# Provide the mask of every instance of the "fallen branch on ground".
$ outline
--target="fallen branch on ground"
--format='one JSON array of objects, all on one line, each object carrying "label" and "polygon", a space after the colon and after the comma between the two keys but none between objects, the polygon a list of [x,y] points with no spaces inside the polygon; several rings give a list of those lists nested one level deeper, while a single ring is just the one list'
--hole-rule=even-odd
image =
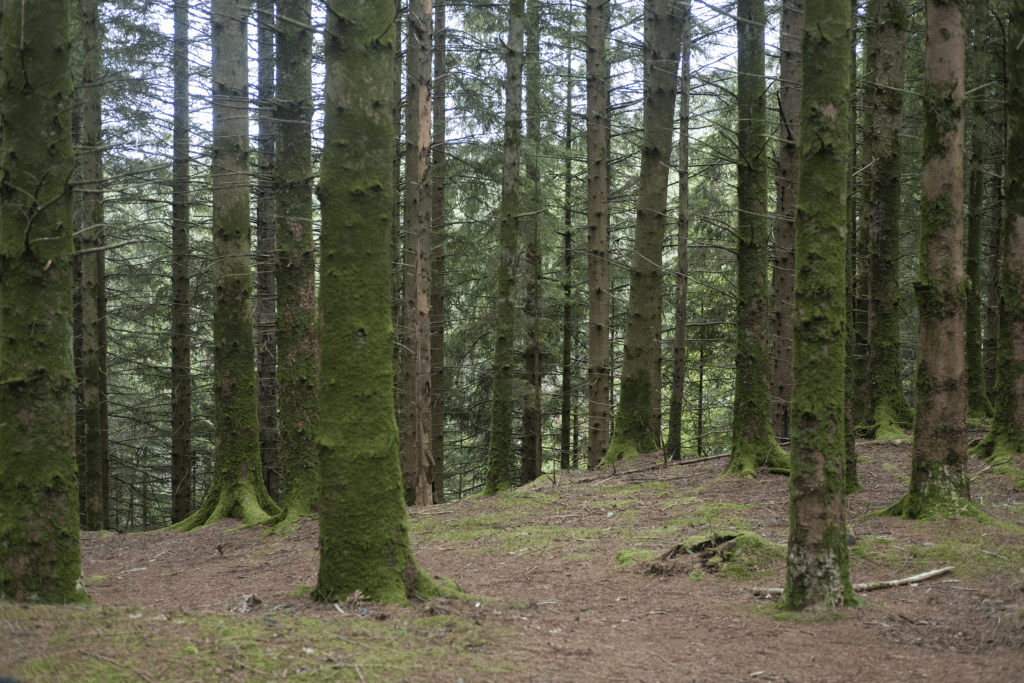
[{"label": "fallen branch on ground", "polygon": [[[896,580],[856,584],[852,586],[855,591],[862,592],[893,587],[926,580],[952,571],[954,567],[948,566],[920,574]],[[751,591],[758,595],[771,594],[781,594],[784,589],[780,588],[756,588]]]}]

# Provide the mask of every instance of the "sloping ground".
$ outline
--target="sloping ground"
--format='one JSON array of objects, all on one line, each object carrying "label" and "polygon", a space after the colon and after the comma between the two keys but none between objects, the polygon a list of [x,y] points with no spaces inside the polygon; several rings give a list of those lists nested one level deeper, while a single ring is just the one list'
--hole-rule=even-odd
[{"label": "sloping ground", "polygon": [[357,603],[320,606],[302,595],[315,582],[318,561],[316,520],[304,520],[291,536],[265,536],[262,528],[231,531],[231,521],[189,533],[83,534],[83,575],[95,605],[87,609],[0,604],[0,675],[27,681],[466,681],[782,681],[799,682],[1024,681],[1024,491],[1014,488],[1014,478],[972,461],[972,493],[989,517],[932,522],[863,517],[899,498],[906,491],[910,440],[859,444],[862,491],[848,500],[853,582],[892,580],[952,564],[953,572],[912,585],[863,593],[865,606],[830,613],[779,616],[772,601],[753,589],[784,585],[788,506],[787,479],[765,475],[756,480],[721,479],[726,459],[665,468],[656,455],[610,472],[584,472],[544,479],[504,495],[411,510],[413,541],[420,567],[456,580],[474,599],[444,600],[404,607]]}]

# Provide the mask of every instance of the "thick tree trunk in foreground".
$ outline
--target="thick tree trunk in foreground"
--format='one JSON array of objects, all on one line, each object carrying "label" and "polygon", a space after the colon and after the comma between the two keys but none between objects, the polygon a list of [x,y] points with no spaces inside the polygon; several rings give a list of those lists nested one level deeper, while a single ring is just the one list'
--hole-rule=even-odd
[{"label": "thick tree trunk in foreground", "polygon": [[394,407],[392,352],[390,241],[393,208],[392,121],[394,27],[390,20],[393,7],[390,0],[328,0],[325,40],[326,68],[325,141],[318,192],[323,214],[320,305],[323,318],[323,359],[321,376],[319,449],[322,481],[320,500],[320,566],[314,599],[340,602],[357,590],[373,601],[403,603],[414,597],[433,598],[439,590],[417,567],[410,548]]},{"label": "thick tree trunk in foreground", "polygon": [[814,606],[836,607],[856,601],[851,584],[844,508],[846,319],[847,177],[850,146],[850,80],[835,75],[849,73],[850,18],[847,0],[806,0],[806,25],[812,29],[803,33],[803,52],[807,66],[803,76],[798,213],[796,219],[796,267],[794,329],[794,370],[792,460],[790,479],[790,523],[786,586],[781,603],[783,609],[798,610]]},{"label": "thick tree trunk in foreground", "polygon": [[905,437],[914,415],[903,393],[899,327],[901,298],[899,293],[898,268],[900,253],[900,231],[902,159],[900,137],[901,132],[907,25],[906,0],[880,0],[877,15],[867,18],[875,30],[876,52],[873,100],[873,163],[869,235],[870,270],[869,325],[870,423],[876,426],[875,438]]},{"label": "thick tree trunk in foreground", "polygon": [[172,166],[172,266],[171,373],[171,453],[172,523],[183,521],[191,514],[193,489],[191,439],[191,333],[189,259],[190,254],[189,157],[190,140],[188,76],[188,36],[189,24],[187,0],[174,0],[174,36],[172,60],[174,77],[173,159]]},{"label": "thick tree trunk in foreground", "polygon": [[775,223],[773,276],[772,280],[773,306],[770,323],[772,331],[770,377],[773,431],[777,438],[789,439],[791,426],[791,400],[793,388],[793,322],[795,228],[799,163],[798,151],[802,63],[801,40],[804,18],[804,0],[787,0],[783,3],[779,42],[781,51],[779,96],[780,106],[780,137],[778,166],[776,177],[778,211]]},{"label": "thick tree trunk in foreground", "polygon": [[970,510],[970,479],[965,468],[967,460],[966,416],[967,396],[964,339],[965,290],[967,286],[963,263],[964,54],[965,36],[959,0],[928,0],[925,56],[923,162],[922,218],[918,275],[915,284],[919,314],[919,338],[916,388],[918,400],[914,431],[911,480],[907,495],[884,512],[914,519],[957,516]]},{"label": "thick tree trunk in foreground", "polygon": [[608,240],[610,220],[609,193],[609,66],[607,60],[608,3],[598,0],[587,0],[585,9],[586,25],[586,46],[587,102],[586,109],[587,171],[588,328],[588,452],[587,456],[588,468],[594,468],[601,462],[608,448],[611,422],[610,373],[610,275],[608,259]]},{"label": "thick tree trunk in foreground", "polygon": [[236,518],[247,524],[263,524],[280,510],[265,490],[259,456],[256,381],[252,325],[248,143],[248,90],[246,54],[246,7],[232,0],[212,0],[211,13],[213,44],[213,110],[214,120],[212,154],[213,215],[213,313],[214,399],[216,447],[214,480],[202,507],[193,516],[171,527],[187,531],[225,518]]},{"label": "thick tree trunk in foreground", "polygon": [[520,153],[522,141],[522,99],[524,58],[525,0],[512,0],[508,13],[508,31],[506,64],[503,179],[499,212],[500,228],[498,266],[496,276],[497,301],[495,307],[495,346],[493,366],[493,392],[487,474],[484,492],[490,496],[512,486],[512,420],[515,401],[516,374],[514,370],[515,301],[514,297],[515,263],[518,247],[520,192]]},{"label": "thick tree trunk in foreground", "polygon": [[740,0],[737,7],[738,55],[738,118],[737,135],[739,148],[737,161],[738,209],[737,291],[738,305],[736,373],[733,416],[732,451],[729,472],[751,477],[762,464],[781,471],[789,468],[789,455],[777,445],[771,429],[767,327],[769,296],[767,280],[768,271],[767,176],[767,143],[765,135],[765,64],[764,41],[765,11],[764,0]]},{"label": "thick tree trunk in foreground", "polygon": [[318,495],[319,477],[316,443],[319,414],[319,341],[315,286],[316,255],[312,216],[311,118],[313,110],[311,73],[312,55],[311,0],[278,0],[277,55],[278,81],[275,112],[277,123],[274,176],[277,211],[276,230],[276,325],[278,404],[278,456],[284,473],[285,489],[275,522],[287,524],[310,513]]},{"label": "thick tree trunk in foreground", "polygon": [[1011,0],[1009,7],[1006,107],[1007,145],[1004,180],[1005,216],[1002,238],[1002,262],[1000,274],[999,322],[995,386],[995,411],[989,435],[971,452],[975,456],[988,458],[995,463],[1003,462],[1013,454],[1024,452],[1024,0]]},{"label": "thick tree trunk in foreground", "polygon": [[622,458],[654,450],[660,441],[652,398],[656,375],[660,377],[660,346],[659,342],[662,290],[662,257],[673,129],[681,31],[683,26],[683,6],[679,0],[654,0],[644,7],[644,98],[643,135],[633,256],[630,271],[630,287],[624,341],[620,399],[615,414],[615,430],[604,462],[610,464]]},{"label": "thick tree trunk in foreground", "polygon": [[4,69],[0,83],[4,151],[0,176],[0,441],[3,445],[0,473],[0,598],[57,604],[89,602],[88,596],[76,586],[80,573],[79,519],[74,440],[76,380],[72,355],[73,279],[73,192],[70,184],[74,163],[70,114],[74,97],[71,73],[70,4],[68,0],[35,0],[29,3],[5,3],[2,21]]},{"label": "thick tree trunk in foreground", "polygon": [[402,397],[404,408],[402,422],[403,484],[408,505],[430,505],[434,500],[429,476],[431,466],[430,443],[431,426],[430,411],[430,265],[431,191],[430,160],[432,103],[431,92],[432,6],[430,0],[411,0],[407,14],[406,87],[406,125],[403,275],[403,324],[408,339],[403,350]]}]

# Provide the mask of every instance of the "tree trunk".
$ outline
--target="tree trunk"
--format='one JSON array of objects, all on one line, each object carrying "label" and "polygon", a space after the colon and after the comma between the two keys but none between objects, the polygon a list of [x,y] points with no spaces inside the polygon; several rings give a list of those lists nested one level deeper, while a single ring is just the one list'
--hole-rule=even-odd
[{"label": "tree trunk", "polygon": [[267,491],[275,501],[280,501],[282,484],[278,431],[278,389],[276,369],[277,345],[275,261],[278,254],[275,236],[277,210],[273,177],[275,165],[275,140],[274,105],[275,89],[274,0],[257,0],[255,5],[257,29],[257,73],[258,89],[256,105],[257,132],[256,217],[256,254],[255,261],[256,289],[254,306],[259,434],[262,474]]},{"label": "tree trunk", "polygon": [[844,508],[846,323],[846,237],[850,138],[850,82],[847,77],[850,57],[850,20],[848,0],[806,0],[806,25],[812,29],[803,32],[802,53],[814,68],[803,73],[800,121],[803,137],[800,145],[795,284],[792,462],[790,477],[790,523],[786,585],[780,606],[791,611],[814,606],[835,607],[857,601],[851,585]]},{"label": "tree trunk", "polygon": [[902,160],[900,138],[902,114],[907,24],[906,0],[880,0],[877,15],[868,17],[869,25],[874,27],[876,48],[873,101],[873,163],[869,236],[870,270],[869,325],[870,423],[875,426],[875,438],[907,437],[905,430],[913,421],[913,414],[902,390],[902,364],[900,352],[899,319],[900,298],[898,279],[898,267],[900,256],[900,228]]},{"label": "tree trunk", "polygon": [[987,89],[987,33],[989,0],[977,0],[973,4],[974,17],[973,34],[973,66],[971,102],[972,120],[966,260],[966,275],[968,284],[965,322],[968,417],[991,417],[993,408],[986,394],[983,361],[981,312],[981,252],[983,225],[983,209],[985,193],[983,167],[985,160]]},{"label": "tree trunk", "polygon": [[439,0],[435,5],[434,40],[434,78],[433,99],[434,107],[431,180],[432,206],[432,248],[430,305],[431,331],[430,357],[431,361],[431,455],[433,463],[430,474],[434,503],[439,504],[445,502],[444,485],[445,371],[445,328],[446,322],[445,291],[446,159],[446,86],[447,82],[446,25],[446,0]]},{"label": "tree trunk", "polygon": [[33,600],[54,604],[89,602],[89,597],[76,586],[81,570],[74,440],[76,381],[72,354],[73,280],[73,194],[71,185],[74,163],[70,105],[74,98],[71,70],[70,5],[69,0],[36,0],[30,3],[6,3],[2,20],[4,68],[0,82],[4,150],[0,180],[0,441],[4,444],[0,472],[0,597],[22,602]]},{"label": "tree trunk", "polygon": [[[1009,5],[1009,27],[1006,65],[1007,73],[1005,105],[1007,136],[1004,183],[1005,204],[999,291],[999,321],[995,387],[995,410],[990,431],[986,437],[971,453],[976,456],[989,458],[990,462],[1001,462],[1015,454],[1024,452],[1024,0],[1010,0]],[[1023,486],[1024,482],[1017,480],[1017,487]]]},{"label": "tree trunk", "polygon": [[770,371],[773,432],[777,438],[788,439],[790,435],[790,406],[793,388],[793,322],[795,228],[799,161],[798,149],[802,66],[801,41],[804,19],[804,0],[784,0],[780,28],[780,84],[779,88],[780,124],[779,160],[776,174],[777,212],[774,237],[773,290],[773,309],[771,313],[772,348]]},{"label": "tree trunk", "polygon": [[857,459],[855,434],[856,416],[858,364],[855,359],[857,342],[854,310],[857,301],[855,279],[856,251],[855,247],[857,216],[855,171],[857,167],[856,140],[857,134],[855,96],[857,89],[857,40],[858,0],[849,0],[851,34],[850,47],[850,85],[848,102],[851,109],[849,120],[849,151],[847,169],[847,254],[845,259],[846,275],[846,336],[845,340],[846,360],[844,376],[845,392],[845,417],[844,440],[845,447],[844,494],[851,495],[862,490],[857,473]]},{"label": "tree trunk", "polygon": [[588,468],[594,468],[601,462],[608,448],[611,422],[610,371],[610,272],[608,260],[608,244],[610,220],[609,193],[609,164],[610,158],[609,137],[609,65],[606,58],[609,15],[608,4],[599,0],[587,0],[585,10],[587,95],[586,116],[587,160],[588,340]]},{"label": "tree trunk", "polygon": [[542,464],[542,414],[541,410],[542,348],[540,333],[541,307],[541,277],[540,222],[541,192],[539,154],[541,139],[541,103],[540,0],[530,0],[527,5],[526,49],[524,62],[526,107],[526,178],[528,182],[523,192],[524,216],[522,223],[526,245],[523,277],[525,282],[523,325],[526,337],[523,353],[524,379],[528,388],[523,403],[523,432],[520,483],[524,484],[540,477]]},{"label": "tree trunk", "polygon": [[411,0],[407,16],[407,37],[406,68],[407,72],[404,231],[404,327],[408,338],[405,346],[402,395],[405,407],[403,421],[403,484],[408,505],[430,505],[434,500],[429,476],[431,466],[430,367],[430,272],[431,182],[430,178],[432,6],[431,0]]},{"label": "tree trunk", "polygon": [[274,187],[277,209],[276,232],[277,255],[275,272],[277,304],[276,322],[279,456],[285,480],[285,490],[281,500],[282,511],[273,520],[282,526],[310,513],[318,495],[319,473],[316,442],[319,419],[319,339],[316,297],[316,250],[312,216],[311,118],[313,111],[311,71],[312,59],[311,0],[278,0],[277,45],[277,67],[278,79],[274,117],[277,121]]},{"label": "tree trunk", "polygon": [[319,576],[314,599],[340,602],[357,590],[372,601],[404,603],[414,597],[429,599],[438,593],[431,579],[418,570],[410,547],[394,408],[392,350],[390,240],[393,213],[392,98],[394,27],[389,20],[382,31],[380,18],[392,14],[391,0],[369,0],[361,3],[327,0],[324,148],[318,192],[323,219],[320,277],[323,330],[319,451],[321,467]]},{"label": "tree trunk", "polygon": [[637,212],[623,353],[620,397],[615,416],[615,430],[604,462],[611,464],[622,458],[654,450],[659,440],[652,401],[655,374],[660,376],[660,347],[657,336],[660,330],[662,287],[662,255],[668,188],[668,173],[672,142],[681,31],[683,27],[683,4],[678,0],[656,0],[644,6],[644,98],[643,131]]},{"label": "tree trunk", "polygon": [[212,190],[213,198],[213,327],[215,466],[213,483],[200,510],[171,528],[190,530],[227,518],[236,518],[247,524],[264,524],[279,510],[264,487],[259,456],[255,354],[252,330],[249,186],[248,179],[248,93],[246,50],[246,16],[249,8],[232,0],[212,0],[211,8],[213,60],[212,68],[213,94]]},{"label": "tree trunk", "polygon": [[738,118],[737,135],[739,148],[737,161],[738,211],[737,289],[738,311],[736,374],[734,397],[732,450],[729,472],[753,477],[756,467],[764,465],[780,470],[788,470],[788,455],[777,445],[771,429],[768,352],[766,334],[769,301],[767,279],[768,268],[767,183],[765,120],[765,63],[764,40],[765,12],[764,0],[740,0],[737,6],[738,56]]},{"label": "tree trunk", "polygon": [[503,173],[500,208],[499,262],[496,275],[497,295],[495,310],[495,346],[493,368],[493,393],[487,475],[484,494],[492,495],[510,487],[513,461],[512,442],[512,418],[515,401],[515,381],[513,347],[515,324],[514,280],[518,243],[520,195],[520,154],[522,135],[522,101],[524,56],[525,0],[512,0],[508,14],[509,25],[506,64]]},{"label": "tree trunk", "polygon": [[192,393],[191,365],[190,264],[190,208],[189,201],[190,155],[188,55],[189,29],[188,0],[174,0],[174,35],[172,59],[174,78],[174,112],[172,182],[172,274],[171,365],[171,453],[172,523],[181,522],[192,513],[191,397]]},{"label": "tree trunk", "polygon": [[959,0],[928,0],[923,102],[924,122],[922,141],[924,151],[921,208],[922,217],[918,274],[915,285],[919,314],[919,338],[916,388],[918,400],[914,431],[911,479],[908,494],[885,512],[913,519],[958,516],[970,510],[970,479],[965,467],[967,460],[966,415],[967,395],[964,341],[965,290],[967,285],[963,262],[964,76],[965,34]]},{"label": "tree trunk", "polygon": [[689,128],[690,106],[690,59],[692,36],[692,18],[690,2],[685,2],[684,9],[680,56],[681,71],[679,100],[680,124],[678,136],[679,173],[677,229],[677,266],[675,274],[676,293],[674,312],[674,333],[672,367],[672,378],[669,409],[669,431],[665,446],[665,457],[675,460],[681,460],[682,426],[682,405],[686,376],[687,331],[688,257],[688,241],[690,216],[689,201]]},{"label": "tree trunk", "polygon": [[108,508],[103,488],[104,471],[108,466],[102,431],[102,375],[104,347],[101,342],[101,326],[105,313],[100,307],[101,300],[105,300],[102,262],[106,259],[102,249],[104,226],[102,110],[102,34],[97,0],[80,0],[83,45],[80,99],[82,122],[81,146],[82,208],[81,242],[84,253],[80,256],[82,263],[82,387],[84,424],[83,443],[85,466],[85,508],[84,529],[99,530],[109,527]]},{"label": "tree trunk", "polygon": [[572,457],[576,453],[571,445],[572,395],[572,294],[573,285],[572,272],[573,251],[572,242],[573,225],[572,202],[572,153],[573,119],[572,54],[571,47],[567,47],[567,56],[566,79],[567,84],[566,103],[564,114],[565,136],[565,149],[563,194],[564,198],[563,225],[563,288],[562,353],[560,411],[560,436],[559,440],[560,460],[559,464],[561,469],[573,468]]},{"label": "tree trunk", "polygon": [[[1003,153],[999,153],[993,161],[992,177],[990,188],[990,200],[991,214],[989,224],[988,251],[987,258],[989,262],[986,284],[986,320],[984,344],[985,352],[984,356],[986,391],[989,400],[994,404],[994,394],[998,337],[999,286],[1004,203],[1003,187],[1004,165]],[[999,149],[1005,151],[1005,106],[1000,108],[993,115],[995,131]]]}]

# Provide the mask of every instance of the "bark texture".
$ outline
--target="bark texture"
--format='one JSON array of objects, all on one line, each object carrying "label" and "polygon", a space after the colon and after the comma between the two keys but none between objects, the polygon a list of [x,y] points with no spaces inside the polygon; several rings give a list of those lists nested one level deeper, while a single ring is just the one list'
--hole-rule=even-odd
[{"label": "bark texture", "polygon": [[868,7],[876,13],[869,14],[868,21],[874,32],[875,58],[874,78],[867,76],[869,83],[873,83],[872,163],[869,236],[870,288],[868,317],[869,333],[870,423],[875,427],[875,438],[904,437],[913,420],[913,415],[902,389],[902,367],[899,330],[901,300],[898,279],[901,198],[902,150],[900,139],[903,118],[902,114],[907,28],[908,24],[906,0],[880,0]]},{"label": "bark texture", "polygon": [[495,344],[493,368],[493,392],[487,473],[484,493],[490,496],[512,486],[513,450],[512,420],[516,397],[513,347],[515,331],[515,311],[514,288],[518,242],[520,203],[520,158],[522,142],[522,103],[524,56],[525,0],[512,0],[508,12],[508,30],[506,62],[503,177],[499,215],[500,226],[498,266],[496,275],[497,295],[495,310]]},{"label": "bark texture", "polygon": [[972,452],[974,456],[989,458],[994,463],[1004,462],[1010,455],[1024,452],[1024,0],[1012,0],[1009,4],[1009,25],[1007,54],[1006,115],[1007,139],[1004,182],[1005,204],[999,294],[999,322],[995,385],[995,410],[990,433]]},{"label": "bark texture", "polygon": [[393,62],[395,34],[390,0],[328,0],[325,39],[326,71],[325,143],[318,194],[323,212],[320,309],[323,317],[323,370],[321,374],[319,448],[322,482],[320,501],[320,568],[314,599],[340,602],[357,590],[373,601],[403,603],[416,596],[428,599],[439,592],[434,583],[417,568],[410,548],[394,407],[392,349],[390,242],[394,202],[392,153]]},{"label": "bark texture", "polygon": [[213,327],[215,454],[214,481],[200,510],[171,528],[189,530],[226,518],[236,518],[247,524],[264,524],[280,510],[265,489],[259,455],[256,383],[252,319],[252,283],[250,245],[250,211],[248,173],[248,90],[245,31],[248,8],[232,0],[213,0],[211,7],[213,59],[212,76],[214,128],[212,150],[213,219]]},{"label": "bark texture", "polygon": [[431,400],[431,455],[433,463],[430,476],[435,503],[439,504],[445,501],[444,486],[445,359],[445,327],[446,323],[445,286],[446,165],[447,130],[446,125],[447,57],[446,6],[445,0],[440,0],[434,4],[434,59],[432,167],[431,172],[432,211],[431,216],[432,247],[430,304],[431,338],[430,360],[431,366],[430,392]]},{"label": "bark texture", "polygon": [[919,315],[919,338],[916,388],[918,401],[914,432],[911,479],[908,494],[884,512],[914,519],[956,516],[970,512],[970,479],[965,467],[967,460],[966,416],[967,394],[964,342],[964,321],[967,285],[963,262],[964,55],[965,35],[959,0],[928,0],[925,54],[922,216],[918,275],[915,284]]},{"label": "bark texture", "polygon": [[277,305],[276,325],[278,404],[278,455],[286,482],[279,512],[274,521],[280,524],[288,524],[309,513],[317,500],[319,481],[316,441],[319,416],[319,340],[315,286],[316,255],[312,216],[311,120],[313,109],[311,73],[312,57],[311,0],[278,0],[277,47],[276,55],[278,80],[274,118],[277,122],[274,180],[277,211],[276,228],[277,255],[275,272]]},{"label": "bark texture", "polygon": [[849,73],[850,17],[846,0],[806,0],[806,25],[813,29],[803,32],[802,44],[806,67],[803,76],[797,224],[794,332],[794,371],[792,460],[790,476],[790,523],[786,586],[780,605],[785,610],[840,606],[856,601],[850,578],[844,507],[846,321],[847,174],[850,145],[850,80],[834,76]]},{"label": "bark texture", "polygon": [[61,604],[89,602],[87,594],[76,585],[81,571],[74,433],[75,417],[75,376],[72,349],[73,285],[73,195],[71,183],[74,161],[71,117],[74,95],[71,74],[70,4],[68,0],[40,0],[28,3],[6,3],[2,20],[4,66],[0,88],[4,151],[0,165],[0,440],[3,444],[0,475],[0,598]]},{"label": "bark texture", "polygon": [[620,399],[615,412],[615,430],[604,463],[611,464],[622,458],[654,450],[660,441],[651,392],[660,376],[661,355],[659,340],[662,306],[662,257],[668,189],[668,179],[672,145],[681,31],[683,27],[683,3],[678,0],[655,0],[644,6],[644,90],[643,137],[633,255],[630,270],[630,285],[624,341]]},{"label": "bark texture", "polygon": [[732,448],[729,472],[751,477],[762,464],[781,471],[788,471],[789,457],[777,444],[771,428],[767,331],[769,300],[768,282],[767,161],[767,147],[765,121],[765,59],[764,44],[765,8],[763,0],[739,0],[737,7],[738,55],[738,126],[737,190],[738,198],[737,297],[738,301],[736,375],[734,394]]},{"label": "bark texture", "polygon": [[587,459],[589,468],[594,468],[601,462],[608,449],[611,425],[610,368],[610,275],[608,259],[608,244],[610,220],[609,195],[609,138],[609,66],[607,60],[607,33],[609,29],[609,15],[608,4],[599,0],[587,0],[585,8],[587,96],[586,115],[587,165],[588,332],[588,450]]}]

